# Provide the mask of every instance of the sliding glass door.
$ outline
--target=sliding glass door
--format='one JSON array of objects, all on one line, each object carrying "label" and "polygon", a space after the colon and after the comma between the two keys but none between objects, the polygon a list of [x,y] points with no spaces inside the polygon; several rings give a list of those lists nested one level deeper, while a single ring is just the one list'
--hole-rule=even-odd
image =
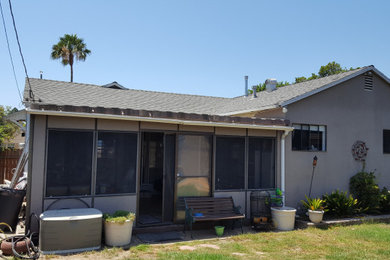
[{"label": "sliding glass door", "polygon": [[181,134],[177,136],[177,161],[176,184],[176,215],[175,217],[176,221],[183,220],[185,216],[184,207],[184,198],[187,197],[210,196],[211,188],[211,169],[212,147],[212,137],[209,135],[185,135]]}]

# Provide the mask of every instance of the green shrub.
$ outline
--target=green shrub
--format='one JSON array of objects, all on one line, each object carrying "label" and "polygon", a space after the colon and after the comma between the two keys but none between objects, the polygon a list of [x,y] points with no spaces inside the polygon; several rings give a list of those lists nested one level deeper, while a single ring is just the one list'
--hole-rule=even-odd
[{"label": "green shrub", "polygon": [[358,205],[363,212],[374,213],[379,213],[380,195],[380,191],[378,186],[376,182],[374,172],[369,172],[362,171],[351,177],[350,182],[350,192],[358,201]]},{"label": "green shrub", "polygon": [[134,221],[135,219],[135,214],[133,213],[128,212],[128,211],[119,210],[114,213],[115,214],[111,214],[105,213],[103,216],[104,220],[107,222],[119,223],[123,223],[127,220]]},{"label": "green shrub", "polygon": [[380,211],[384,213],[390,213],[390,191],[385,187],[383,187],[383,188],[380,195]]},{"label": "green shrub", "polygon": [[335,191],[334,191],[330,194],[325,194],[322,198],[324,202],[324,207],[327,211],[328,213],[327,214],[336,216],[340,217],[345,216],[350,216],[356,213],[357,211],[357,199],[352,198],[352,195],[348,195],[347,192],[344,192],[337,190]]}]

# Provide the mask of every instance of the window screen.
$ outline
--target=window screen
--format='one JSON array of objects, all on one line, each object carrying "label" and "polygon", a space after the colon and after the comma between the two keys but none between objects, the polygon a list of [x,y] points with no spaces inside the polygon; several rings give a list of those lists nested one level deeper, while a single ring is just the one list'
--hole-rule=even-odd
[{"label": "window screen", "polygon": [[216,169],[215,186],[217,190],[241,189],[245,189],[245,173],[245,138],[235,137],[216,137]]},{"label": "window screen", "polygon": [[128,133],[98,132],[97,153],[97,165],[96,188],[96,194],[107,194],[130,193],[135,193],[136,181],[137,142],[137,134]]},{"label": "window screen", "polygon": [[63,196],[86,195],[90,195],[91,193],[92,156],[93,150],[93,132],[71,131],[67,131],[49,130],[48,137],[48,146],[46,180],[46,196]]},{"label": "window screen", "polygon": [[260,138],[251,137],[249,140],[249,151],[248,174],[248,189],[262,189],[275,188],[275,143],[274,139],[268,138]]},{"label": "window screen", "polygon": [[383,153],[390,153],[390,130],[383,130]]},{"label": "window screen", "polygon": [[326,151],[326,126],[316,125],[293,124],[294,130],[292,136],[292,150],[320,151]]}]

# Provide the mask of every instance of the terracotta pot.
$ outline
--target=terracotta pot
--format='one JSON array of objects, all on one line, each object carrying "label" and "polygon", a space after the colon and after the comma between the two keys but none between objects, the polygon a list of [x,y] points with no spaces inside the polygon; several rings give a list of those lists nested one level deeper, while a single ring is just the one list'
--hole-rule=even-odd
[{"label": "terracotta pot", "polygon": [[[16,252],[20,254],[23,254],[28,252],[28,247],[32,246],[31,245],[31,242],[29,238],[24,238],[26,239],[21,239],[20,241],[16,242],[15,247]],[[6,239],[1,242],[1,248],[3,255],[8,256],[10,256],[14,255],[12,249],[12,237]],[[16,241],[21,238],[19,237],[13,237],[14,241]]]},{"label": "terracotta pot", "polygon": [[322,210],[314,211],[316,210],[308,210],[309,214],[309,218],[311,222],[316,223],[320,223],[322,221],[324,213],[324,211]]}]

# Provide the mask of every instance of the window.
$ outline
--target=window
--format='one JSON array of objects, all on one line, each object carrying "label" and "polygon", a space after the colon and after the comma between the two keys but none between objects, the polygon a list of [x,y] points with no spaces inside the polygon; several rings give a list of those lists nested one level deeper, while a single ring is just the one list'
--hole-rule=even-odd
[{"label": "window", "polygon": [[321,151],[326,151],[326,126],[316,125],[293,124],[294,130],[292,136],[292,150]]},{"label": "window", "polygon": [[241,137],[216,137],[216,169],[215,186],[217,190],[241,189],[245,189],[245,138]]},{"label": "window", "polygon": [[249,142],[248,181],[248,189],[262,189],[275,188],[275,140],[271,138],[262,138],[250,137]]},{"label": "window", "polygon": [[137,144],[137,134],[127,133],[98,132],[97,151],[96,194],[108,194],[131,193],[135,193],[136,181]]},{"label": "window", "polygon": [[91,194],[92,159],[93,147],[93,133],[85,131],[67,131],[49,130],[48,135],[48,143],[46,187],[46,196],[64,196],[87,195]]},{"label": "window", "polygon": [[383,153],[390,153],[390,130],[383,130]]}]

